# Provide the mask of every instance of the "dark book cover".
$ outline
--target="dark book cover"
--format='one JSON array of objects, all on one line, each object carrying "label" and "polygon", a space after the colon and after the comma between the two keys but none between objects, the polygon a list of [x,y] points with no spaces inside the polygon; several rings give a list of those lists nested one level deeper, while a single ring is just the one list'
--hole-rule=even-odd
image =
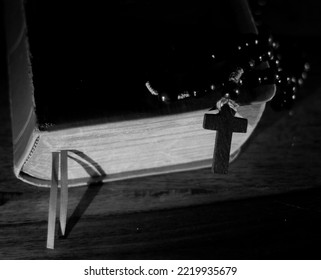
[{"label": "dark book cover", "polygon": [[238,31],[234,19],[233,12],[228,1],[131,1],[127,0],[104,2],[74,1],[59,1],[51,2],[36,0],[26,0],[25,7],[33,77],[36,111],[40,129],[49,129],[59,125],[90,120],[102,121],[108,119],[115,120],[160,115],[188,111],[203,108],[210,108],[213,104],[213,94],[204,98],[192,99],[164,104],[158,97],[151,94],[146,87],[146,82],[151,80],[161,89],[175,96],[181,92],[208,89],[218,75],[217,61],[210,60],[213,53],[228,54],[229,48]]}]

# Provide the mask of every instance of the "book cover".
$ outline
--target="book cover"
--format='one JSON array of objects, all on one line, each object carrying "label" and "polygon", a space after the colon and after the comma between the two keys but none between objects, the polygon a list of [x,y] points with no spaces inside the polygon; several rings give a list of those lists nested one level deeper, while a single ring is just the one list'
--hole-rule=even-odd
[{"label": "book cover", "polygon": [[[70,151],[68,176],[70,186],[77,186],[96,181],[106,181],[210,166],[213,153],[215,132],[202,129],[203,116],[220,97],[220,93],[210,88],[220,73],[222,68],[208,62],[208,58],[213,53],[227,52],[234,38],[241,32],[256,33],[255,27],[249,11],[238,10],[234,1],[202,1],[196,5],[194,1],[142,1],[121,1],[106,5],[84,3],[80,1],[57,1],[51,5],[42,1],[9,1],[5,2],[5,10],[14,153],[14,170],[17,177],[30,183],[49,187],[51,174],[51,152],[65,150]],[[178,102],[165,103],[149,91],[146,82],[160,78],[179,94],[186,84],[205,88],[211,93],[201,98],[188,98]],[[240,107],[238,114],[249,120],[248,133],[234,134],[230,154],[235,154],[251,134],[260,119],[265,106],[264,102]]]}]

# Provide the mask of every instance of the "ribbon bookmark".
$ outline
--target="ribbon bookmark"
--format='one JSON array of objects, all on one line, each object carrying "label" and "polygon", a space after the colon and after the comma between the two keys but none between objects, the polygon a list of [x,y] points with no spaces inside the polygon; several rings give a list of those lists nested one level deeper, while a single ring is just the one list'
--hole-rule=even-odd
[{"label": "ribbon bookmark", "polygon": [[66,150],[62,150],[60,154],[60,166],[61,182],[60,203],[60,227],[62,236],[66,235],[65,234],[67,218],[68,197],[68,164],[67,157],[68,155]]},{"label": "ribbon bookmark", "polygon": [[54,249],[55,226],[56,221],[57,203],[58,184],[58,180],[59,156],[59,152],[53,152],[52,155],[52,168],[51,187],[50,192],[49,207],[48,222],[47,243],[47,248],[50,249]]},{"label": "ribbon bookmark", "polygon": [[60,152],[52,152],[52,171],[51,184],[49,204],[48,223],[47,242],[47,249],[54,249],[55,234],[55,230],[57,210],[58,184],[59,184],[59,158],[60,160],[60,187],[61,185],[60,194],[60,226],[63,237],[65,234],[67,218],[68,196],[68,157],[68,151],[64,150]]}]

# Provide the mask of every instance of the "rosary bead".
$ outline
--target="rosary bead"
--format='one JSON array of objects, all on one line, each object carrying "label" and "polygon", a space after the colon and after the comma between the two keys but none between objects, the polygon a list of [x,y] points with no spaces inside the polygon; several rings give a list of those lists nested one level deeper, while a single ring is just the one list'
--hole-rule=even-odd
[{"label": "rosary bead", "polygon": [[[287,64],[283,65],[284,61],[280,52],[279,42],[275,41],[272,36],[267,36],[261,32],[260,35],[250,34],[246,35],[228,51],[219,49],[209,53],[206,63],[213,65],[212,69],[216,69],[219,62],[227,61],[227,67],[222,70],[223,75],[213,80],[209,78],[201,79],[194,74],[185,75],[187,71],[182,70],[183,76],[178,75],[174,70],[167,75],[168,69],[164,70],[161,75],[156,75],[155,83],[152,78],[152,84],[156,89],[152,88],[150,84],[146,85],[150,93],[155,96],[163,103],[168,103],[178,101],[192,97],[201,97],[208,94],[213,94],[220,81],[222,81],[222,94],[226,98],[235,101],[240,94],[240,88],[245,87],[250,89],[267,84],[276,84],[277,88],[277,92],[271,103],[276,108],[280,109],[289,108],[296,98],[296,94],[297,88],[303,84],[311,65],[301,60],[300,67],[296,67],[292,60],[288,60]],[[257,70],[256,66],[260,66],[261,63],[266,61],[269,63],[270,68],[262,70]],[[236,66],[232,71],[225,73],[230,69],[231,65]],[[290,75],[286,75],[284,70],[290,73]],[[285,59],[289,56],[284,52]]]},{"label": "rosary bead", "polygon": [[238,97],[238,96],[240,93],[238,86],[239,85],[233,82],[229,81],[227,83],[223,84],[223,94],[229,94],[229,95],[232,100],[236,100]]},{"label": "rosary bead", "polygon": [[278,85],[283,86],[289,85],[294,82],[292,82],[292,77],[288,76],[282,71],[283,72],[279,72],[278,76],[279,78],[277,80]]},{"label": "rosary bead", "polygon": [[271,68],[276,69],[276,71],[278,71],[280,66],[280,60],[278,59],[274,59],[270,61],[269,60],[269,64]]},{"label": "rosary bead", "polygon": [[262,83],[262,78],[260,76],[258,77],[257,78],[258,85],[261,85]]},{"label": "rosary bead", "polygon": [[169,103],[173,101],[172,98],[170,98],[169,94],[165,93],[162,93],[158,95],[160,101],[164,103]]},{"label": "rosary bead", "polygon": [[275,50],[279,48],[279,43],[277,42],[273,42],[272,44],[272,48]]},{"label": "rosary bead", "polygon": [[255,60],[251,59],[249,62],[249,66],[250,68],[254,68],[255,64]]},{"label": "rosary bead", "polygon": [[240,93],[240,89],[239,88],[235,89],[234,93],[235,92],[238,96]]},{"label": "rosary bead", "polygon": [[269,51],[266,53],[267,59],[273,59],[273,55],[272,51]]},{"label": "rosary bead", "polygon": [[270,68],[266,68],[268,69],[260,70],[256,70],[252,71],[246,75],[245,80],[246,85],[249,87],[256,87],[265,84],[273,84],[277,81],[278,77],[278,75]]},{"label": "rosary bead", "polygon": [[297,82],[299,86],[302,86],[304,82],[302,78],[299,78]]}]

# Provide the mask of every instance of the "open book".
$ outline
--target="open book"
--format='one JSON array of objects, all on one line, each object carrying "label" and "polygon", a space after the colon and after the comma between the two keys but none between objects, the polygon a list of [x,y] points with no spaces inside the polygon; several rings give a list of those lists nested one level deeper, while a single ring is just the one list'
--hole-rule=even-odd
[{"label": "open book", "polygon": [[[85,5],[76,1],[55,1],[49,5],[46,1],[5,0],[5,16],[6,26],[14,153],[14,171],[17,177],[29,183],[41,186],[50,186],[52,151],[69,150],[68,178],[70,186],[82,185],[95,181],[105,181],[206,167],[210,166],[212,161],[215,132],[202,129],[203,115],[213,106],[220,95],[214,91],[208,97],[171,104],[162,104],[151,95],[146,87],[146,72],[157,72],[157,65],[161,65],[164,58],[161,51],[168,48],[167,42],[179,38],[183,44],[189,44],[190,39],[192,49],[205,45],[218,44],[224,46],[224,38],[234,36],[238,22],[249,32],[256,32],[255,27],[249,11],[241,9],[239,17],[229,11],[230,6],[222,3],[238,1],[179,1],[175,4],[169,1],[120,1],[116,4],[107,4],[100,6],[89,2]],[[264,110],[265,103],[241,106],[237,114],[248,119],[248,133],[234,133],[230,154],[235,155],[254,130]],[[225,17],[230,14],[234,20]]]}]

